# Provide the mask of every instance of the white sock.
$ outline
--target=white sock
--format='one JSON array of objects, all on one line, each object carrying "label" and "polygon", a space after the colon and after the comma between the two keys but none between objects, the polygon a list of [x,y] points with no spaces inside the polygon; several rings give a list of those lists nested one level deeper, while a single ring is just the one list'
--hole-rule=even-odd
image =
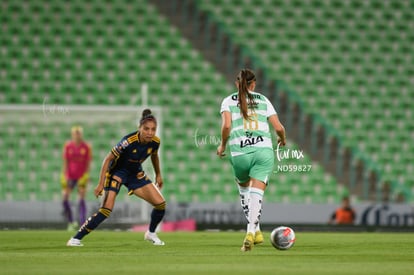
[{"label": "white sock", "polygon": [[250,194],[250,188],[249,186],[245,187],[238,185],[240,197],[241,206],[247,220],[248,221],[249,206]]},{"label": "white sock", "polygon": [[256,228],[259,223],[260,217],[261,215],[262,203],[264,192],[263,190],[257,188],[251,187],[250,189],[250,193],[249,210],[248,221],[247,232],[250,233],[255,233],[257,228]]}]

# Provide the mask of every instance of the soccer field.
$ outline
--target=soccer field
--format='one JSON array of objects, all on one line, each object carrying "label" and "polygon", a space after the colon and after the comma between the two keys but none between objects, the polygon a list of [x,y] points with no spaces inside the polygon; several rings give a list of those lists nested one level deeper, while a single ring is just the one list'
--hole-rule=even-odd
[{"label": "soccer field", "polygon": [[240,247],[244,236],[243,232],[206,232],[184,233],[160,233],[160,237],[167,243],[165,247],[157,247],[143,240],[143,233],[102,231],[98,230],[85,238],[83,247],[66,247],[65,243],[71,234],[64,231],[1,231],[0,236],[0,274],[147,274],[307,274],[414,274],[414,235],[407,233],[305,233],[297,232],[297,240],[295,246],[287,251],[279,251],[273,248],[268,240],[269,232],[265,232],[265,243],[256,247],[250,252],[241,252]]}]

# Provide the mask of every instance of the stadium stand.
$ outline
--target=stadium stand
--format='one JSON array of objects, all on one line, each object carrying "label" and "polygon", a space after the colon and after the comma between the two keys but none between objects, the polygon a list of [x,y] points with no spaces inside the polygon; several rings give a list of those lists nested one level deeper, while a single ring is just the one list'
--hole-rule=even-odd
[{"label": "stadium stand", "polygon": [[[162,162],[165,185],[165,194],[170,201],[236,201],[237,195],[228,160],[218,160],[215,153],[219,131],[220,117],[218,113],[221,99],[234,89],[180,34],[148,1],[81,1],[61,2],[41,1],[20,2],[2,1],[1,17],[2,29],[0,44],[0,104],[45,104],[62,109],[73,104],[88,105],[122,105],[129,106],[140,103],[139,93],[142,83],[149,83],[149,106],[161,106],[163,113]],[[0,120],[1,136],[0,151],[2,155],[0,170],[7,178],[7,182],[0,185],[0,200],[60,200],[59,176],[61,169],[61,152],[63,143],[69,136],[70,123],[83,124],[86,138],[93,145],[92,185],[97,180],[98,170],[103,157],[122,135],[133,129],[102,122],[98,124],[88,121],[55,122],[44,127],[45,121],[22,115],[22,120],[7,121],[7,110],[1,110]],[[324,168],[307,157],[282,163],[288,165],[312,165],[312,173],[275,173],[270,181],[278,184],[271,185],[266,200],[274,202],[338,202],[340,196],[349,191],[324,172]],[[204,9],[216,2],[202,1]],[[50,116],[58,116],[58,110],[50,111]],[[237,18],[234,13],[227,20]],[[289,66],[279,65],[283,71]],[[90,191],[88,199],[94,199]],[[121,199],[127,199],[124,192]],[[290,47],[285,41],[286,50]],[[224,9],[229,16],[229,9]]]},{"label": "stadium stand", "polygon": [[[409,201],[413,199],[414,182],[413,178],[414,148],[412,144],[414,99],[410,87],[413,83],[413,57],[410,48],[414,40],[413,32],[414,20],[411,13],[414,3],[410,1],[276,1],[259,0],[239,2],[231,0],[217,0],[213,1],[193,1],[199,11],[209,14],[210,22],[215,21],[222,32],[226,33],[234,42],[250,53],[251,58],[263,68],[268,78],[287,85],[294,100],[298,99],[307,114],[316,115],[322,119],[320,123],[339,138],[341,148],[350,148],[355,162],[362,160],[366,168],[375,172],[379,179],[374,187],[370,189],[368,181],[364,182],[362,194],[364,198],[380,198],[375,194],[386,185],[391,184],[391,196],[396,197],[402,193]],[[366,171],[365,178],[370,177]]]}]

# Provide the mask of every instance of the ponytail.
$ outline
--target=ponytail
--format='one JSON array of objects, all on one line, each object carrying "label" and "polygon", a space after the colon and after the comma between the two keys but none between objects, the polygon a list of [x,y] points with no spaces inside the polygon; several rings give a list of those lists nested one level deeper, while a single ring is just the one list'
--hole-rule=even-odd
[{"label": "ponytail", "polygon": [[248,111],[249,106],[253,107],[254,105],[254,99],[252,94],[250,93],[248,88],[251,83],[256,80],[254,73],[251,70],[247,69],[242,69],[237,77],[238,84],[238,101],[240,110],[244,119],[249,120]]}]

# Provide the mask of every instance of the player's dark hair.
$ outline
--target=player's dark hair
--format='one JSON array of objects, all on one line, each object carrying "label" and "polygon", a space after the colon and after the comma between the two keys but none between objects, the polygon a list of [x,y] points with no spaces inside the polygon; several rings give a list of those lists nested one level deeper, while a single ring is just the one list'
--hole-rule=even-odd
[{"label": "player's dark hair", "polygon": [[[244,118],[248,120],[248,106],[254,106],[254,99],[252,94],[250,94],[248,88],[250,84],[254,81],[256,81],[256,79],[255,75],[253,71],[249,69],[244,69],[239,72],[239,73],[237,77],[238,84],[238,99],[239,107],[241,111]],[[246,98],[248,98],[248,103],[246,99]]]},{"label": "player's dark hair", "polygon": [[157,122],[156,117],[152,115],[152,111],[149,109],[144,109],[142,113],[142,116],[140,120],[140,126],[142,126],[146,121],[150,121],[151,120],[155,122],[156,124]]}]

